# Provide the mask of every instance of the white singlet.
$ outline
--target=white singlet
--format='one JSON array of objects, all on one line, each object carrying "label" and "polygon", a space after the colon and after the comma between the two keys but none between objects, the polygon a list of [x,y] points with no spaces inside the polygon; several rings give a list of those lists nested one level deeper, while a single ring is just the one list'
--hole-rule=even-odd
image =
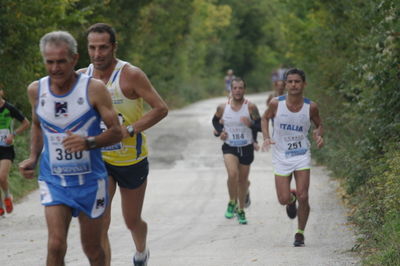
[{"label": "white singlet", "polygon": [[275,143],[272,147],[272,162],[274,167],[274,171],[276,175],[288,176],[293,172],[297,170],[303,170],[310,169],[310,164],[311,160],[310,155],[310,143],[307,137],[311,125],[310,118],[310,100],[305,98],[301,110],[297,112],[292,112],[287,108],[286,101],[286,95],[277,97],[279,101],[276,115],[273,120],[273,133],[272,138]]},{"label": "white singlet", "polygon": [[241,147],[249,145],[253,143],[252,130],[246,125],[240,121],[241,117],[246,117],[249,119],[251,119],[248,106],[249,104],[248,100],[245,99],[239,111],[235,111],[232,109],[230,99],[225,107],[222,119],[224,122],[224,129],[226,133],[227,131],[228,136],[225,143],[233,147]]}]

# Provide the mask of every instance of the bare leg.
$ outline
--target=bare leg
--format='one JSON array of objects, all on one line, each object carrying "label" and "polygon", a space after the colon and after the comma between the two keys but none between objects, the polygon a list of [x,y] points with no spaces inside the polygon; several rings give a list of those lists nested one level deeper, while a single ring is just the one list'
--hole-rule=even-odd
[{"label": "bare leg", "polygon": [[[8,182],[8,176],[12,165],[12,161],[7,159],[2,159],[4,160],[0,160],[0,186],[1,188],[4,192],[8,192],[9,187]],[[1,190],[0,191],[0,200],[1,198]]]},{"label": "bare leg", "polygon": [[81,237],[82,246],[85,253],[89,260],[91,266],[105,266],[105,255],[104,250],[101,243],[102,237],[102,231],[104,231],[104,216],[100,216],[99,218],[93,218],[95,219],[89,217],[85,214],[81,212],[79,216],[80,227]]},{"label": "bare leg", "polygon": [[111,249],[109,240],[108,235],[108,231],[110,226],[111,220],[111,210],[112,200],[115,194],[116,188],[116,183],[114,179],[110,176],[108,180],[109,200],[107,207],[103,216],[104,216],[102,235],[101,243],[104,250],[105,256],[105,264],[106,266],[110,266],[111,262]]},{"label": "bare leg", "polygon": [[227,183],[230,200],[237,201],[238,195],[238,190],[239,170],[239,161],[237,157],[231,154],[225,154],[223,155],[226,168],[228,174],[228,178]]},{"label": "bare leg", "polygon": [[275,181],[276,189],[278,200],[281,205],[286,205],[290,203],[291,197],[290,189],[291,175],[289,176],[283,176],[275,175]]},{"label": "bare leg", "polygon": [[298,229],[303,230],[305,229],[306,225],[309,215],[310,211],[308,191],[309,190],[310,178],[310,170],[303,170],[299,171],[295,171],[294,174],[296,182],[296,194],[298,201]]},{"label": "bare leg", "polygon": [[250,165],[245,165],[239,164],[239,169],[238,188],[238,192],[239,208],[242,209],[244,208],[245,204],[246,194],[247,196],[249,186],[249,182],[248,178],[250,169]]},{"label": "bare leg", "polygon": [[71,209],[64,205],[57,205],[45,207],[45,215],[47,224],[48,232],[48,244],[47,249],[48,249],[46,266],[65,265],[64,260],[67,248],[67,237],[69,225],[72,217]]},{"label": "bare leg", "polygon": [[147,184],[147,180],[138,188],[134,189],[120,188],[122,205],[122,209],[125,222],[128,228],[131,232],[131,234],[138,252],[144,252],[146,248],[147,230],[147,223],[142,219],[141,215]]}]

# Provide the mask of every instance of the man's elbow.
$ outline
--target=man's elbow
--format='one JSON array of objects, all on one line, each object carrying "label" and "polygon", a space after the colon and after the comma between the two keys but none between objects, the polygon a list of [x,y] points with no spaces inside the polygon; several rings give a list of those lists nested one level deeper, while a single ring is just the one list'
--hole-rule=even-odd
[{"label": "man's elbow", "polygon": [[160,118],[161,116],[161,119],[166,117],[168,114],[168,107],[165,103],[164,105],[158,108],[160,110],[158,111]]}]

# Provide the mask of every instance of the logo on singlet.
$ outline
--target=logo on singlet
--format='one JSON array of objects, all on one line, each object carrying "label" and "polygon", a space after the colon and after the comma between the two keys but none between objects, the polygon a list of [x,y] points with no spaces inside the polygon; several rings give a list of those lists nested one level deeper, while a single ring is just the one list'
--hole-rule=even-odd
[{"label": "logo on singlet", "polygon": [[80,105],[84,104],[84,100],[83,97],[79,97],[78,101],[76,102]]},{"label": "logo on singlet", "polygon": [[68,115],[68,102],[55,102],[55,116],[56,118],[61,117],[67,117]]}]

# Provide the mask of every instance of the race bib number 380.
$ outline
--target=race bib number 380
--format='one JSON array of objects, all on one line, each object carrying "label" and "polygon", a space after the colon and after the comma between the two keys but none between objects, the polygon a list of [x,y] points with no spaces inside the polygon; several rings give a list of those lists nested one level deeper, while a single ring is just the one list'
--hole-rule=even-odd
[{"label": "race bib number 380", "polygon": [[62,143],[63,139],[67,136],[65,133],[48,133],[49,149],[50,162],[51,172],[54,175],[77,175],[89,173],[91,172],[90,154],[89,151],[69,152],[65,150]]}]

